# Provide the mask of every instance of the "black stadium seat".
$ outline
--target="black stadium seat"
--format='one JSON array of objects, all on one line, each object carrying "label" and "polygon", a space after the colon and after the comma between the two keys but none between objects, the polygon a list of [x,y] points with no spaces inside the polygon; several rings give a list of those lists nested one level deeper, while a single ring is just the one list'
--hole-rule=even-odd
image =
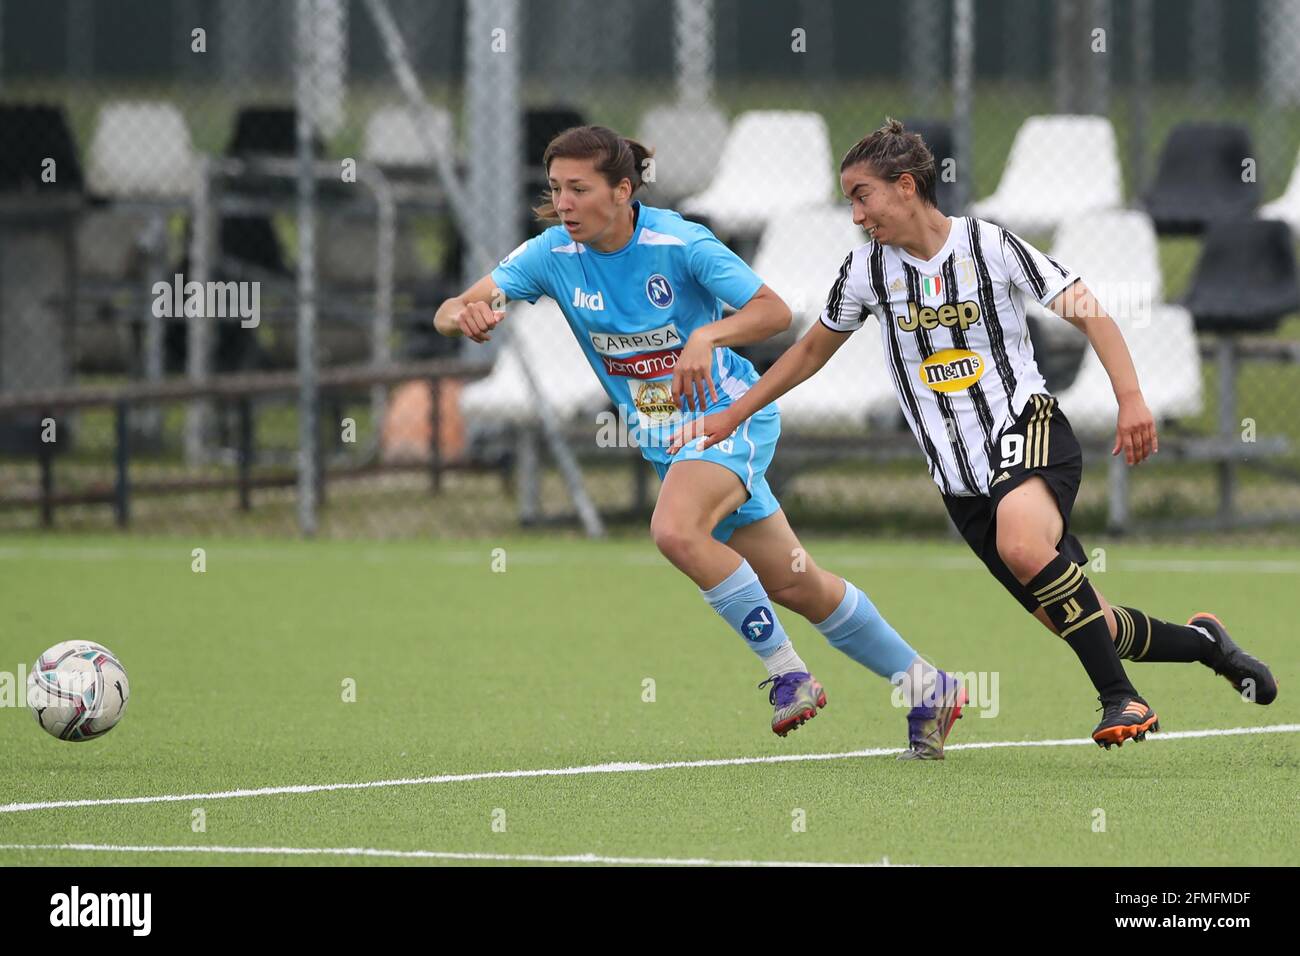
[{"label": "black stadium seat", "polygon": [[956,208],[956,183],[943,181],[944,160],[954,156],[954,139],[951,124],[945,121],[922,119],[906,119],[904,123],[905,128],[920,135],[934,156],[936,164],[936,191],[939,209],[946,214],[955,215],[961,211]]},{"label": "black stadium seat", "polygon": [[1253,177],[1243,182],[1243,161],[1254,156],[1249,133],[1245,127],[1236,124],[1186,123],[1174,127],[1165,142],[1155,176],[1142,199],[1160,234],[1200,234],[1215,222],[1251,216],[1258,202],[1258,186]]},{"label": "black stadium seat", "polygon": [[[82,172],[64,109],[60,106],[17,104],[0,104],[0,128],[3,132],[5,147],[0,153],[0,192],[63,192],[80,193],[84,190]],[[55,182],[49,183],[42,182],[43,164],[47,158],[55,160]]]},{"label": "black stadium seat", "polygon": [[1285,222],[1269,220],[1241,219],[1212,226],[1208,233],[1184,304],[1193,315],[1199,331],[1234,333],[1273,330],[1283,316],[1300,309],[1300,287],[1290,231]]}]

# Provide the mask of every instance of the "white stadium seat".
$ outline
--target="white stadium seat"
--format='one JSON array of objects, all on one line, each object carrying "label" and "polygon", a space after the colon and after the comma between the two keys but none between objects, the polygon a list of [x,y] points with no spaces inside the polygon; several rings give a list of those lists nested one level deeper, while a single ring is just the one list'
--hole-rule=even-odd
[{"label": "white stadium seat", "polygon": [[728,132],[728,122],[724,113],[714,106],[703,104],[662,106],[651,110],[643,117],[638,134],[639,141],[654,150],[655,181],[648,186],[647,201],[651,206],[672,206],[683,197],[698,192],[706,187],[717,165]]},{"label": "white stadium seat", "polygon": [[[160,101],[116,101],[105,104],[99,112],[88,152],[87,189],[94,195],[116,201],[176,203],[189,200],[197,183],[197,160],[185,119],[175,105]],[[166,240],[164,211],[126,210],[111,205],[90,210],[79,219],[76,237],[79,267],[82,277],[108,281],[124,279],[133,268],[139,251],[137,244],[151,227],[164,234],[153,237],[158,241]]]},{"label": "white stadium seat", "polygon": [[843,260],[854,249],[864,244],[867,238],[862,230],[852,222],[851,213],[847,206],[820,205],[792,211],[770,223],[763,232],[752,265],[755,272],[790,306],[794,316],[792,330],[797,335],[819,316]]},{"label": "white stadium seat", "polygon": [[[1200,358],[1192,315],[1180,306],[1161,304],[1154,307],[1149,318],[1129,322],[1117,319],[1133,358],[1147,404],[1157,422],[1200,414],[1203,403]],[[1117,406],[1109,378],[1094,350],[1090,347],[1085,350],[1082,364],[1075,381],[1058,395],[1060,406],[1076,431],[1082,434],[1112,434],[1116,425]]]},{"label": "white stadium seat", "polygon": [[608,405],[608,399],[558,305],[549,298],[541,298],[534,306],[524,302],[511,303],[501,328],[508,326],[515,339],[500,352],[489,376],[465,387],[460,396],[461,411],[468,422],[487,421],[514,423],[535,423],[540,420],[539,410],[527,383],[521,363],[521,352],[532,370],[552,413],[561,423],[588,412],[593,416]]},{"label": "white stadium seat", "polygon": [[406,168],[432,168],[434,156],[429,147],[445,150],[449,158],[454,154],[455,136],[451,113],[442,107],[427,107],[424,121],[428,142],[413,121],[410,109],[403,106],[381,108],[374,112],[367,121],[363,138],[362,154],[364,158],[383,167]]},{"label": "white stadium seat", "polygon": [[196,181],[197,163],[188,128],[179,109],[170,103],[157,101],[120,101],[107,104],[100,110],[90,146],[87,185],[92,194],[114,198],[185,199],[192,194]]},{"label": "white stadium seat", "polygon": [[[1111,210],[1079,215],[1064,222],[1057,232],[1050,254],[1065,267],[1075,270],[1111,316],[1119,320],[1128,317],[1139,319],[1163,301],[1163,285],[1155,227],[1150,217],[1141,211]],[[1050,342],[1079,344],[1083,341],[1083,333],[1033,300],[1026,299],[1026,308],[1032,318],[1041,322],[1044,333]]]},{"label": "white stadium seat", "polygon": [[897,409],[897,401],[884,355],[878,321],[869,316],[862,328],[852,334],[821,370],[778,400],[783,425],[803,432],[865,430],[870,418]]},{"label": "white stadium seat", "polygon": [[970,205],[970,215],[997,223],[1019,233],[1032,234],[1049,232],[1068,219],[1082,213],[1123,206],[1120,167],[1113,127],[1108,119],[1098,116],[1072,115],[1030,116],[1018,130],[998,187],[993,194]]},{"label": "white stadium seat", "polygon": [[715,176],[703,191],[680,204],[682,213],[707,215],[717,233],[756,236],[768,224],[795,209],[826,204],[832,196],[832,167],[829,138],[825,121],[819,113],[799,111],[750,111],[738,115],[726,140]]},{"label": "white stadium seat", "polygon": [[1300,154],[1298,154],[1296,163],[1285,191],[1279,198],[1262,206],[1258,212],[1258,218],[1281,220],[1288,224],[1297,240],[1300,240]]}]

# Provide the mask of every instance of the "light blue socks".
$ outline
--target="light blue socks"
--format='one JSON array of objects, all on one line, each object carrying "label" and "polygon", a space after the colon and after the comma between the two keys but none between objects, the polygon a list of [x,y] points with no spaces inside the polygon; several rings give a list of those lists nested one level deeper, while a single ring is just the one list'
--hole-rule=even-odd
[{"label": "light blue socks", "polygon": [[865,593],[851,583],[845,580],[845,595],[838,608],[825,620],[815,625],[831,645],[875,673],[887,679],[897,679],[908,670],[917,653],[880,614]]}]

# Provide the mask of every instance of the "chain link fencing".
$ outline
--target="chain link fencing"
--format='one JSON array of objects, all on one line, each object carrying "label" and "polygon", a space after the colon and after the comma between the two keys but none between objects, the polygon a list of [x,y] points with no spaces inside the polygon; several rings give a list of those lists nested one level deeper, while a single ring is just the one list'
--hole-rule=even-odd
[{"label": "chain link fencing", "polygon": [[[0,531],[52,529],[353,536],[478,536],[531,526],[586,533],[645,527],[657,486],[554,306],[512,306],[509,341],[479,347],[433,333],[433,311],[539,228],[529,212],[546,186],[540,155],[553,134],[576,123],[601,123],[656,149],[653,177],[641,199],[705,222],[793,307],[792,330],[743,352],[764,369],[816,319],[845,254],[865,241],[838,189],[838,158],[891,115],[923,134],[937,156],[942,211],[994,220],[1078,271],[1124,331],[1163,437],[1159,459],[1130,471],[1109,459],[1116,408],[1105,373],[1074,327],[1030,303],[1025,323],[1046,379],[1085,444],[1086,473],[1073,524],[1079,530],[1286,538],[1300,526],[1300,302],[1296,298],[1295,241],[1300,225],[1300,0],[920,0],[904,5],[844,0],[682,0],[660,6],[613,0],[299,0],[292,3],[50,0],[2,7],[0,49]],[[782,399],[783,433],[770,478],[797,528],[943,535],[949,521],[896,401],[874,332],[864,329],[823,372]]]}]

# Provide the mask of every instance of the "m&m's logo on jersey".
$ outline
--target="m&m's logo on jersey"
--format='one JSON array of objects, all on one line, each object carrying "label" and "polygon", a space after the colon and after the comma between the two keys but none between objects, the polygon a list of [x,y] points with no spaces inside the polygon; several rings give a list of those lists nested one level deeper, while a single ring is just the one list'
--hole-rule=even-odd
[{"label": "m&m's logo on jersey", "polygon": [[934,353],[920,364],[918,371],[921,382],[933,391],[947,393],[962,391],[974,385],[983,376],[986,366],[985,360],[975,352],[962,349],[946,349]]},{"label": "m&m's logo on jersey", "polygon": [[660,274],[653,274],[646,282],[646,294],[653,305],[661,309],[665,309],[672,305],[674,298],[673,290],[667,278]]}]

